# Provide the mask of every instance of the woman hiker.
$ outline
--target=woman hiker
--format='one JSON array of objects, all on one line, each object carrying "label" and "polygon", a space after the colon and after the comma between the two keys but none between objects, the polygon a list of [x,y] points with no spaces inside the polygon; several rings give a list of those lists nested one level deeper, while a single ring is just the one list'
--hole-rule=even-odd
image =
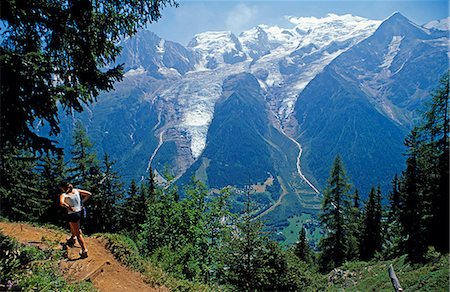
[{"label": "woman hiker", "polygon": [[71,233],[72,237],[66,241],[69,246],[73,246],[75,242],[75,237],[81,246],[80,257],[85,259],[88,255],[86,245],[82,235],[82,232],[80,226],[80,221],[82,217],[82,206],[89,198],[92,195],[91,192],[79,189],[74,189],[72,184],[66,182],[60,183],[60,190],[63,192],[60,196],[60,205],[67,209],[67,219],[69,223]]}]

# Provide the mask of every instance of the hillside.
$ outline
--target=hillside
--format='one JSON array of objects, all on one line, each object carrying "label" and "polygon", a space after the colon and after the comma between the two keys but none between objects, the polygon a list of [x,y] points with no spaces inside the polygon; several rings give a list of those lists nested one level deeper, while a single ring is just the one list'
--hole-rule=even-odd
[{"label": "hillside", "polygon": [[[101,291],[137,291],[141,290],[150,291],[166,291],[169,289],[162,287],[153,287],[145,283],[143,277],[139,273],[132,271],[121,265],[105,247],[104,241],[98,238],[88,238],[86,240],[89,251],[89,257],[85,259],[81,259],[78,254],[79,248],[76,244],[74,248],[67,248],[65,258],[59,259],[58,264],[59,270],[66,281],[74,283],[86,281],[92,282],[95,288]],[[0,222],[0,229],[3,234],[9,237],[15,238],[19,242],[28,246],[34,246],[42,250],[52,250],[56,252],[62,248],[66,235],[60,231],[44,228],[34,227],[28,224]]]},{"label": "hillside", "polygon": [[449,255],[441,256],[435,253],[427,264],[411,264],[406,261],[406,256],[387,261],[356,262],[347,262],[342,266],[335,269],[327,275],[328,282],[327,291],[392,291],[393,289],[388,273],[388,268],[391,263],[404,291],[449,291]]},{"label": "hillside", "polygon": [[[42,276],[43,268],[39,261],[31,260],[25,268],[31,276],[18,279],[19,284],[33,285],[34,289],[44,289],[42,285],[56,289],[68,289],[72,291],[84,291],[97,289],[101,291],[166,291],[182,289],[186,291],[207,291],[208,287],[167,278],[161,273],[153,272],[154,278],[150,279],[146,273],[142,274],[131,270],[118,262],[118,260],[136,268],[143,259],[133,253],[130,247],[117,242],[111,243],[117,235],[112,234],[99,237],[87,237],[87,243],[89,247],[90,255],[87,259],[79,259],[77,252],[80,247],[71,248],[59,259],[57,255],[65,238],[65,234],[60,230],[39,227],[24,223],[0,222],[0,234],[16,240],[28,249],[22,252],[22,263],[25,256],[29,258],[43,252],[48,255],[46,261],[50,266],[57,267],[59,271],[53,277],[63,276],[67,284],[63,283],[57,278],[48,278],[49,274]],[[312,267],[304,267],[297,275],[307,291],[315,291],[319,289],[323,291],[392,291],[392,286],[387,270],[392,263],[404,291],[449,291],[449,257],[431,251],[428,253],[429,261],[425,264],[411,264],[406,261],[406,256],[386,261],[379,261],[373,260],[369,262],[359,261],[346,262],[343,266],[335,268],[329,273],[324,275],[320,274]],[[169,288],[156,284],[161,281],[169,283]],[[7,243],[2,236],[1,247],[6,249]],[[106,247],[114,251],[114,256]],[[226,292],[228,287],[222,287]]]}]

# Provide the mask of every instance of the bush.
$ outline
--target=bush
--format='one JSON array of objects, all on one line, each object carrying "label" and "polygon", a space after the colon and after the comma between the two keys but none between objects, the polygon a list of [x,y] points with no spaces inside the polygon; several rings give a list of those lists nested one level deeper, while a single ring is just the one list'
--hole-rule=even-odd
[{"label": "bush", "polygon": [[114,257],[121,263],[128,267],[140,272],[144,272],[145,270],[144,263],[142,258],[139,253],[136,243],[131,239],[125,235],[117,234],[111,234],[107,233],[96,236],[105,239],[106,248],[110,250]]},{"label": "bush", "polygon": [[[209,286],[199,283],[177,278],[166,273],[161,267],[157,266],[148,258],[141,256],[135,242],[127,236],[119,234],[96,234],[95,236],[99,237],[105,240],[106,249],[107,247],[116,259],[124,265],[141,273],[145,276],[145,282],[153,286],[161,286],[163,285],[174,291],[208,291],[212,290]],[[162,258],[159,264],[167,268],[172,264],[177,263],[177,256],[174,252],[164,251],[162,248],[159,253]],[[170,272],[172,275],[176,275],[175,271],[180,272],[183,267],[179,266]],[[159,257],[156,254],[155,258]]]}]

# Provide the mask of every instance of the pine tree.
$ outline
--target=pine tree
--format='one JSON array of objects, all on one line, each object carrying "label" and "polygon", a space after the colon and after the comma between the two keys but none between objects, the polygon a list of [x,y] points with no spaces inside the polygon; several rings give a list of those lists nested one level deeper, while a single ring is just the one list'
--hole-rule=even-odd
[{"label": "pine tree", "polygon": [[364,260],[369,260],[373,258],[376,252],[380,252],[382,243],[381,236],[381,192],[380,187],[376,191],[374,187],[372,187],[368,199],[368,201],[365,207],[362,229],[360,244],[360,258]]},{"label": "pine tree", "polygon": [[83,188],[88,190],[97,187],[99,166],[96,154],[93,150],[93,145],[87,135],[85,128],[81,122],[77,120],[73,134],[73,140],[71,152],[72,157],[71,161],[72,167],[69,168],[70,180],[75,187]]},{"label": "pine tree", "polygon": [[391,189],[389,192],[389,205],[387,213],[386,231],[384,239],[383,250],[384,254],[386,258],[393,258],[400,255],[400,243],[401,237],[400,212],[402,211],[402,207],[400,204],[400,182],[397,174],[393,178],[391,185]]},{"label": "pine tree", "polygon": [[407,159],[406,163],[407,167],[403,174],[400,192],[400,203],[402,207],[399,218],[402,226],[402,236],[405,240],[404,245],[404,250],[408,255],[409,259],[415,262],[423,260],[426,249],[426,242],[424,236],[425,231],[423,221],[423,215],[421,205],[420,183],[421,174],[418,165],[419,144],[420,142],[419,135],[416,129],[413,129],[405,140],[405,143],[408,148]]},{"label": "pine tree", "polygon": [[393,222],[398,221],[399,214],[398,214],[400,210],[400,197],[399,186],[399,182],[397,174],[396,174],[392,182],[391,186],[391,190],[389,193],[389,213],[388,211],[389,222]]},{"label": "pine tree", "polygon": [[353,202],[350,211],[350,219],[348,223],[348,252],[347,256],[348,260],[358,259],[359,255],[360,242],[359,242],[361,235],[361,219],[360,200],[359,191],[356,189],[353,195]]},{"label": "pine tree", "polygon": [[306,236],[306,229],[302,225],[299,236],[299,240],[295,246],[294,249],[294,253],[300,260],[305,262],[308,263],[311,261],[311,252]]},{"label": "pine tree", "polygon": [[431,245],[435,246],[438,251],[445,252],[449,252],[449,186],[449,108],[448,104],[449,96],[449,74],[447,74],[440,80],[440,85],[432,94],[432,99],[425,114],[425,120],[420,130],[426,139],[422,149],[422,155],[428,158],[424,172],[429,185],[428,192],[424,190],[430,205],[427,223],[427,227]]},{"label": "pine tree", "polygon": [[102,179],[101,179],[98,193],[91,198],[92,204],[96,207],[93,212],[92,216],[94,220],[93,229],[97,231],[105,232],[109,232],[117,230],[119,225],[119,204],[123,198],[122,191],[122,184],[120,181],[118,173],[113,169],[114,162],[110,160],[109,156],[106,152],[102,162],[101,173]]},{"label": "pine tree", "polygon": [[236,217],[230,212],[228,200],[230,196],[230,188],[223,188],[217,196],[213,196],[208,203],[207,208],[208,211],[206,215],[206,224],[205,228],[206,230],[207,246],[204,260],[207,267],[206,270],[206,282],[209,283],[218,281],[220,277],[221,271],[224,267],[224,261],[221,255],[221,251],[226,248],[227,242],[226,238],[230,238],[232,230],[228,223],[233,221]]},{"label": "pine tree", "polygon": [[344,169],[342,161],[338,154],[333,164],[327,187],[324,192],[324,197],[321,217],[322,228],[326,231],[324,236],[320,242],[320,247],[322,252],[320,260],[322,269],[326,271],[342,264],[347,257],[348,247],[348,221],[351,213],[349,195],[350,185]]},{"label": "pine tree", "polygon": [[153,167],[150,167],[149,172],[149,176],[147,180],[148,180],[148,197],[151,201],[155,201],[156,197],[155,199],[156,194],[155,189],[156,189],[155,184],[155,174],[152,168]]},{"label": "pine tree", "polygon": [[35,170],[37,166],[37,159],[35,154],[28,151],[25,151],[12,146],[8,142],[1,150],[1,154],[0,169],[1,173],[0,178],[0,193],[1,215],[9,218],[13,220],[34,221],[38,220],[42,215],[49,201],[45,199],[46,193],[39,189],[39,178]]},{"label": "pine tree", "polygon": [[61,226],[66,225],[65,218],[65,210],[60,206],[59,197],[60,193],[59,184],[67,179],[66,169],[63,154],[54,154],[48,153],[41,158],[38,169],[40,183],[39,181],[40,189],[46,194],[45,198],[47,202],[47,205],[40,220],[44,222],[49,222]]},{"label": "pine tree", "polygon": [[121,220],[121,228],[131,233],[134,238],[137,235],[140,229],[140,225],[144,223],[146,219],[147,207],[147,201],[145,188],[143,186],[140,190],[137,186],[135,180],[132,180],[129,187],[127,194],[121,209],[123,214]]}]

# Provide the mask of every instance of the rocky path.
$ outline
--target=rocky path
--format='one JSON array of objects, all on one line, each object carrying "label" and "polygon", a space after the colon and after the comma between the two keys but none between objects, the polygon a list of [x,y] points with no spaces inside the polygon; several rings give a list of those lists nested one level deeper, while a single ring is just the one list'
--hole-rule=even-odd
[{"label": "rocky path", "polygon": [[[153,287],[145,283],[142,275],[137,272],[128,269],[115,260],[114,256],[106,249],[103,241],[99,238],[95,238],[85,237],[89,254],[89,258],[81,259],[79,255],[80,248],[78,244],[71,248],[67,248],[67,257],[59,262],[60,269],[65,279],[70,282],[74,282],[86,280],[92,281],[95,287],[101,291],[169,291],[164,287]],[[60,231],[37,227],[22,223],[18,223],[0,222],[0,232],[25,244],[37,246],[42,249],[48,248],[63,248],[63,244],[68,235]],[[51,242],[56,243],[53,247]]]}]

